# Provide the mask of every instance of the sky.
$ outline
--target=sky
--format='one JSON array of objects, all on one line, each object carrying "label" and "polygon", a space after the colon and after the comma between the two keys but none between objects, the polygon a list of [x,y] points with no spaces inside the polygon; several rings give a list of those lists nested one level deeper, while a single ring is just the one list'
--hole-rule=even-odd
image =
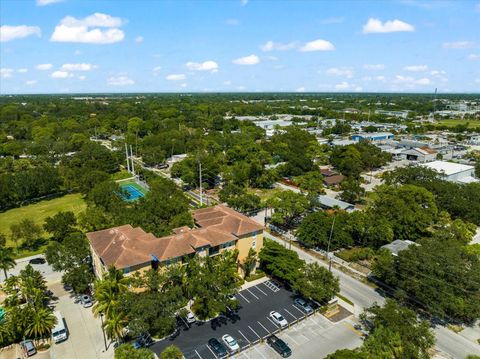
[{"label": "sky", "polygon": [[135,1],[67,0],[0,0],[0,94],[56,93],[203,92],[431,92],[448,93],[480,93],[480,1],[393,0],[389,1],[271,1],[263,0],[173,1],[139,0]]}]

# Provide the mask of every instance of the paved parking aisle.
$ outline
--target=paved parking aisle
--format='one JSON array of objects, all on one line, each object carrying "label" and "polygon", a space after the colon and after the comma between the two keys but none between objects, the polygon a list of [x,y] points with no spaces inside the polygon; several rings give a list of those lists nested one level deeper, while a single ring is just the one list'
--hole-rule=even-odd
[{"label": "paved parking aisle", "polygon": [[279,331],[279,326],[269,318],[269,312],[274,311],[281,313],[289,323],[295,321],[302,316],[301,310],[296,312],[293,306],[294,296],[292,292],[276,285],[272,282],[267,281],[243,290],[236,295],[240,305],[235,315],[228,317],[220,317],[205,323],[194,323],[190,329],[184,329],[174,338],[164,340],[153,345],[150,349],[159,354],[167,345],[176,344],[182,351],[186,359],[196,358],[209,359],[215,359],[214,355],[206,345],[210,338],[216,338],[220,340],[224,334],[228,334],[236,339],[242,350],[258,343],[261,339]]}]

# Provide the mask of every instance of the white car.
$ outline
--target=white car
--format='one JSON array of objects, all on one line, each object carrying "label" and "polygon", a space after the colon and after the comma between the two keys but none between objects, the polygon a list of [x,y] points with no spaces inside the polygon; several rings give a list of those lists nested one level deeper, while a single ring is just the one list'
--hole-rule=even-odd
[{"label": "white car", "polygon": [[288,325],[288,323],[286,319],[279,313],[275,311],[271,311],[269,315],[272,320],[277,324],[282,327],[284,327]]},{"label": "white car", "polygon": [[187,323],[191,324],[197,321],[196,320],[196,319],[193,313],[189,311],[186,316],[186,319]]},{"label": "white car", "polygon": [[226,334],[222,336],[222,340],[226,345],[229,350],[233,352],[239,350],[240,348],[237,342],[233,337],[228,334]]}]

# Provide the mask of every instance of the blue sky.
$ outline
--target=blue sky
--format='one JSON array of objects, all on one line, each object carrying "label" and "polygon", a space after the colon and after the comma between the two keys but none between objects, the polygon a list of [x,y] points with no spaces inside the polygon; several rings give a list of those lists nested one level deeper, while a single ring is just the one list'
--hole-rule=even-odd
[{"label": "blue sky", "polygon": [[241,91],[376,92],[433,92],[436,87],[440,93],[455,92],[480,92],[480,1],[417,1],[413,0],[383,1],[265,1],[261,0],[185,1],[149,1],[0,0],[0,93],[163,92]]}]

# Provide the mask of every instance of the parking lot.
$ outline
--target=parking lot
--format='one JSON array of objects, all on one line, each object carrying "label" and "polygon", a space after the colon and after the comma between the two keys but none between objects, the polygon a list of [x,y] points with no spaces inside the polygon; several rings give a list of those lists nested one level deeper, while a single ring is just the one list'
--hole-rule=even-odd
[{"label": "parking lot", "polygon": [[269,312],[278,311],[290,324],[305,317],[304,313],[293,304],[294,294],[282,287],[275,286],[270,280],[240,291],[236,296],[240,303],[240,307],[235,315],[228,317],[222,317],[203,323],[195,323],[188,329],[182,329],[176,337],[163,340],[149,348],[158,354],[170,344],[174,344],[181,349],[186,359],[216,359],[215,355],[206,344],[210,338],[216,338],[220,340],[224,334],[229,334],[236,339],[241,349],[244,350],[259,342],[263,338],[280,331],[279,326],[269,318]]}]

